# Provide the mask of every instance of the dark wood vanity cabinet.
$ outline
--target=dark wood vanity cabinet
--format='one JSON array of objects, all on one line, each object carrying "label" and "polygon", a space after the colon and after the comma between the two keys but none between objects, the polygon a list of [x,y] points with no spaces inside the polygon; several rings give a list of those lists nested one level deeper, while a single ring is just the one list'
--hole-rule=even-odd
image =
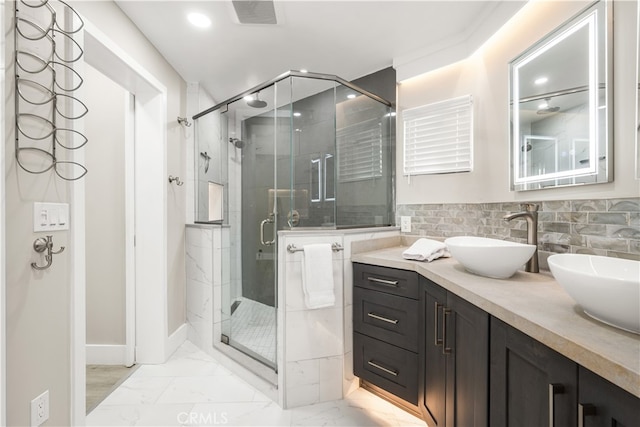
[{"label": "dark wood vanity cabinet", "polygon": [[492,317],[491,322],[490,410],[490,425],[498,427],[505,426],[566,426],[570,427],[605,426],[640,426],[640,399],[558,353],[541,343],[499,320]]},{"label": "dark wood vanity cabinet", "polygon": [[418,413],[418,350],[422,335],[419,320],[420,311],[418,274],[414,272],[370,265],[354,263],[353,314],[353,352],[354,374],[360,378],[363,387],[380,394],[415,413]]},{"label": "dark wood vanity cabinet", "polygon": [[411,271],[354,263],[353,314],[353,350],[354,374],[360,378],[362,386],[422,417],[429,427],[554,427],[599,427],[610,426],[627,427],[640,425],[640,399],[581,366],[564,356],[431,281]]},{"label": "dark wood vanity cabinet", "polygon": [[497,427],[575,426],[577,421],[577,413],[574,409],[577,398],[577,364],[514,328],[495,318],[491,318],[490,412],[490,426]]},{"label": "dark wood vanity cabinet", "polygon": [[640,399],[583,367],[578,366],[578,427],[628,427],[640,425]]},{"label": "dark wood vanity cabinet", "polygon": [[430,427],[454,426],[479,427],[488,425],[488,400],[489,314],[460,298],[425,278],[421,278],[422,300],[422,319],[425,329],[425,336],[423,358],[421,362],[421,384],[423,395],[420,404],[424,419]]}]

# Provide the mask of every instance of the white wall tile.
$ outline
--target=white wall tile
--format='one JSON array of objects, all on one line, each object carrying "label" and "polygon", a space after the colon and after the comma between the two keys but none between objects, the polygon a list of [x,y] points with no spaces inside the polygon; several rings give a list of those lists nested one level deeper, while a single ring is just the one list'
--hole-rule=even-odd
[{"label": "white wall tile", "polygon": [[290,362],[286,363],[286,386],[288,391],[293,387],[297,387],[303,385],[307,385],[318,384],[320,381],[320,359],[311,359],[302,361]]},{"label": "white wall tile", "polygon": [[285,356],[286,362],[341,355],[343,351],[343,329],[342,325],[343,309],[339,307],[313,310],[288,312],[286,316],[285,341]]},{"label": "white wall tile", "polygon": [[343,396],[342,392],[343,384],[343,358],[341,354],[340,356],[321,359],[319,361],[320,391],[320,400],[321,402],[341,399]]},{"label": "white wall tile", "polygon": [[187,226],[185,230],[185,238],[188,245],[204,248],[212,248],[212,240],[213,230],[212,228],[196,227],[191,227]]},{"label": "white wall tile", "polygon": [[187,279],[193,279],[202,282],[213,283],[212,248],[206,248],[188,245],[186,248],[185,266]]}]

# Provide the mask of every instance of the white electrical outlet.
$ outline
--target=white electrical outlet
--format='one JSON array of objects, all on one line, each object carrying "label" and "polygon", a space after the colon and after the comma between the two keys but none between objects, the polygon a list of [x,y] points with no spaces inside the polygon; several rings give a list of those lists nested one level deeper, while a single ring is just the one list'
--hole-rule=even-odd
[{"label": "white electrical outlet", "polygon": [[401,232],[411,232],[411,217],[409,216],[401,216]]},{"label": "white electrical outlet", "polygon": [[31,426],[34,427],[39,426],[47,420],[49,419],[49,391],[47,390],[31,401]]}]

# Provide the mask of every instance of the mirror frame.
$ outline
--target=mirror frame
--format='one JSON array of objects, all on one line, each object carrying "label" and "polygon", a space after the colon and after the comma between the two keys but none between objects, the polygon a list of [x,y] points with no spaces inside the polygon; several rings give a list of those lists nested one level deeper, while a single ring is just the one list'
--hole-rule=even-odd
[{"label": "mirror frame", "polygon": [[635,72],[636,80],[635,102],[636,108],[636,122],[635,145],[635,156],[636,166],[635,170],[636,174],[636,179],[640,181],[640,2],[637,3],[636,18],[636,74]]},{"label": "mirror frame", "polygon": [[[509,137],[510,181],[512,191],[521,191],[578,185],[606,183],[613,181],[613,76],[612,20],[612,1],[599,0],[588,7],[532,45],[509,63],[510,139]],[[552,173],[546,173],[524,177],[520,176],[522,136],[520,129],[520,103],[533,100],[531,96],[520,100],[519,91],[519,72],[521,67],[528,64],[586,25],[590,28],[589,59],[592,68],[589,72],[588,92],[589,114],[589,137],[594,143],[590,144],[588,161],[584,162],[588,167]],[[564,93],[562,89],[552,93],[539,95],[540,99]],[[604,101],[600,104],[598,89],[604,89]],[[598,68],[604,70],[604,76],[598,76]],[[607,140],[603,142],[599,139],[602,134]],[[605,61],[603,67],[598,66],[599,61]],[[606,112],[599,113],[603,105]],[[600,28],[600,23],[604,23],[605,28]],[[604,54],[599,54],[602,46]],[[597,40],[593,34],[599,35]],[[591,182],[581,182],[586,179]],[[603,18],[597,14],[604,14]]]}]

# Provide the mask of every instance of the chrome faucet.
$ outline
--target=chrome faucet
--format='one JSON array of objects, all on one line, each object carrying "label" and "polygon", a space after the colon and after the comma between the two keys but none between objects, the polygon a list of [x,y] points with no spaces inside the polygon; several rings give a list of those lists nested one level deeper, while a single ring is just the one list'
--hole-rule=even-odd
[{"label": "chrome faucet", "polygon": [[523,211],[506,215],[502,218],[506,221],[510,221],[516,218],[525,218],[527,222],[527,243],[536,246],[533,256],[530,259],[526,264],[525,271],[535,273],[539,272],[537,241],[538,209],[539,205],[531,203],[525,203],[521,205]]}]

